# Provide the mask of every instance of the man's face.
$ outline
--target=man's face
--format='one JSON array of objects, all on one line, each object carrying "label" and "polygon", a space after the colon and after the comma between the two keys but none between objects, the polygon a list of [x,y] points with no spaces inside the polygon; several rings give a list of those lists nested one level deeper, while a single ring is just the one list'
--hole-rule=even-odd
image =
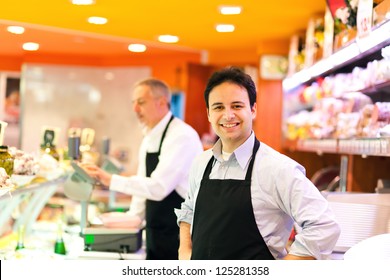
[{"label": "man's face", "polygon": [[161,111],[162,101],[163,97],[154,97],[149,87],[145,85],[140,85],[135,88],[132,96],[133,110],[136,114],[138,119],[142,126],[148,127],[150,129],[154,127],[161,119]]},{"label": "man's face", "polygon": [[228,152],[232,152],[244,142],[245,142],[250,135],[252,130],[252,122],[256,115],[256,104],[251,108],[247,91],[245,88],[233,83],[225,82],[212,89],[209,96],[208,119],[212,126],[215,132],[221,139],[224,151]]}]

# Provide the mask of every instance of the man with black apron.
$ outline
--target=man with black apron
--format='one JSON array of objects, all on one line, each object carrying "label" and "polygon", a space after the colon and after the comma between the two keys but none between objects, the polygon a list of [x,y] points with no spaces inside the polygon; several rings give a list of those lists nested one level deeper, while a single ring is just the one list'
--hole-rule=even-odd
[{"label": "man with black apron", "polygon": [[[174,260],[178,259],[179,235],[179,229],[176,222],[176,217],[173,210],[175,208],[179,208],[184,199],[178,195],[174,189],[167,197],[160,201],[146,200],[146,241],[147,259],[162,260]],[[158,165],[162,145],[167,131],[170,124],[174,118],[172,114],[172,116],[162,135],[158,151],[154,153],[147,152],[146,157],[146,176],[150,177],[152,173]]]},{"label": "man with black apron", "polygon": [[[305,175],[303,167],[296,162],[258,141],[252,128],[257,109],[255,85],[250,76],[239,69],[232,67],[215,72],[209,80],[204,93],[209,121],[214,131],[219,137],[213,148],[206,151],[196,159],[191,169],[189,178],[190,188],[187,196],[180,209],[175,210],[180,228],[180,236],[179,259],[247,260],[254,259],[268,260],[279,259],[323,259],[330,255],[341,231],[326,200]],[[294,222],[302,229],[288,251],[286,247]]]},{"label": "man with black apron", "polygon": [[198,134],[194,129],[180,119],[174,117],[170,109],[171,92],[165,82],[152,78],[139,81],[134,87],[132,96],[133,110],[142,126],[144,134],[139,150],[137,174],[132,176],[113,175],[95,166],[86,167],[86,171],[111,190],[132,195],[132,199],[128,215],[135,216],[137,221],[146,220],[146,259],[163,260],[178,259],[179,235],[179,230],[176,220],[174,209],[180,207],[188,190],[188,179],[190,167],[194,158],[204,150]]}]

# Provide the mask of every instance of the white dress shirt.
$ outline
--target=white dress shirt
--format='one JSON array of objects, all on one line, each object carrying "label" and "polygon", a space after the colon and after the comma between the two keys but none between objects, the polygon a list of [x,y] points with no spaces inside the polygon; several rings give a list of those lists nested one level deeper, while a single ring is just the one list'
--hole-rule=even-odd
[{"label": "white dress shirt", "polygon": [[[262,142],[254,162],[251,186],[251,199],[257,226],[270,251],[276,259],[281,259],[287,254],[286,245],[294,223],[302,228],[296,236],[289,253],[300,256],[313,256],[317,259],[326,259],[332,252],[340,233],[339,227],[335,220],[326,200],[317,189],[305,175],[305,169],[298,163],[274,150]],[[220,139],[212,149],[205,151],[195,160],[190,173],[190,189],[187,197],[181,208],[175,210],[179,223],[183,221],[192,225],[196,201],[204,171],[209,160],[214,155],[216,159],[210,175],[210,179],[235,179],[244,180],[252,154],[254,143],[254,132],[241,146],[237,148],[227,161],[223,161]]]},{"label": "white dress shirt", "polygon": [[189,187],[188,180],[189,172],[193,159],[203,151],[202,145],[198,134],[193,128],[178,118],[174,118],[169,126],[162,144],[159,162],[156,168],[152,173],[150,177],[146,177],[146,152],[154,153],[158,151],[162,135],[173,113],[169,112],[155,127],[146,133],[142,141],[139,152],[137,175],[128,177],[116,175],[113,175],[109,188],[114,191],[125,193],[133,196],[130,208],[129,214],[137,215],[144,219],[145,211],[145,199],[158,201],[162,200],[174,190],[185,199]]}]

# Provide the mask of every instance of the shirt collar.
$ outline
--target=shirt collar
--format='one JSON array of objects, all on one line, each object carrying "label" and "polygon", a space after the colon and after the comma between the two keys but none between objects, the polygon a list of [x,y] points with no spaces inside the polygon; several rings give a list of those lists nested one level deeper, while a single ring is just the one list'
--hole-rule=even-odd
[{"label": "shirt collar", "polygon": [[153,136],[151,137],[158,135],[162,133],[166,127],[172,115],[173,114],[169,111],[152,129],[146,129],[143,131],[145,136]]},{"label": "shirt collar", "polygon": [[[252,130],[250,137],[241,145],[234,151],[232,156],[231,157],[232,160],[233,154],[242,169],[246,169],[245,168],[251,158],[253,150],[255,138],[253,131]],[[213,147],[212,150],[214,156],[219,162],[223,161],[222,156],[222,143],[220,139],[218,139],[218,140]]]}]

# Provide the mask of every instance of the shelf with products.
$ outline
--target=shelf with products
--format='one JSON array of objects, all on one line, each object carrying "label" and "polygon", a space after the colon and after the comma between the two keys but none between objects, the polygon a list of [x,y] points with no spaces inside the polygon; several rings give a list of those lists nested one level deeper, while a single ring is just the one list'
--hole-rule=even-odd
[{"label": "shelf with products", "polygon": [[381,57],[381,49],[389,45],[390,45],[390,20],[388,20],[374,27],[370,34],[363,38],[357,38],[335,52],[328,57],[320,60],[313,65],[291,75],[283,80],[283,89],[288,92],[292,91],[303,84],[307,84],[313,82],[318,78],[328,76],[335,73],[344,72],[350,72],[352,66],[364,66],[367,62]]},{"label": "shelf with products", "polygon": [[[351,138],[375,138],[379,136],[390,136],[386,131],[381,131],[384,125],[390,123],[389,109],[390,105],[390,30],[377,28],[372,33],[376,30],[387,30],[389,34],[380,33],[387,36],[379,44],[350,59],[346,65],[325,70],[322,74],[318,75],[319,71],[315,71],[311,78],[304,81],[300,79],[302,71],[288,78],[283,81],[284,98],[283,109],[283,128],[284,136],[289,139],[305,139],[309,138],[320,139],[334,138],[338,139]],[[343,123],[355,121],[355,131],[344,134],[338,131]],[[363,127],[362,121],[369,122],[377,122],[376,126]],[[333,56],[338,55],[339,51],[328,58],[321,61],[332,60]],[[380,26],[390,26],[389,20]],[[313,67],[304,69],[309,74]],[[356,39],[352,44],[356,44],[360,40]],[[371,120],[367,117],[372,114]],[[366,119],[363,121],[363,113]],[[310,131],[306,129],[311,126]],[[341,50],[345,50],[348,46]],[[353,116],[354,120],[350,120]]]},{"label": "shelf with products", "polygon": [[[341,168],[340,176],[346,184],[345,190],[352,191],[374,192],[377,179],[389,177],[386,170],[390,167],[390,134],[386,133],[390,123],[390,116],[386,104],[390,104],[390,19],[373,28],[367,37],[361,39],[357,38],[328,57],[286,78],[283,82],[283,136],[282,140],[284,151],[298,161],[305,163],[309,175],[320,169],[330,165],[336,165]],[[368,107],[376,110],[375,114],[382,113],[380,126],[362,126],[362,115]],[[350,123],[355,125],[354,129],[346,129],[342,132],[340,123],[344,124],[347,120],[351,120],[350,116],[355,116]],[[369,169],[374,173],[369,176],[359,176],[366,173]],[[370,116],[367,120],[372,121],[372,110]],[[370,165],[378,165],[373,170]],[[380,108],[384,103],[386,108]]]}]

